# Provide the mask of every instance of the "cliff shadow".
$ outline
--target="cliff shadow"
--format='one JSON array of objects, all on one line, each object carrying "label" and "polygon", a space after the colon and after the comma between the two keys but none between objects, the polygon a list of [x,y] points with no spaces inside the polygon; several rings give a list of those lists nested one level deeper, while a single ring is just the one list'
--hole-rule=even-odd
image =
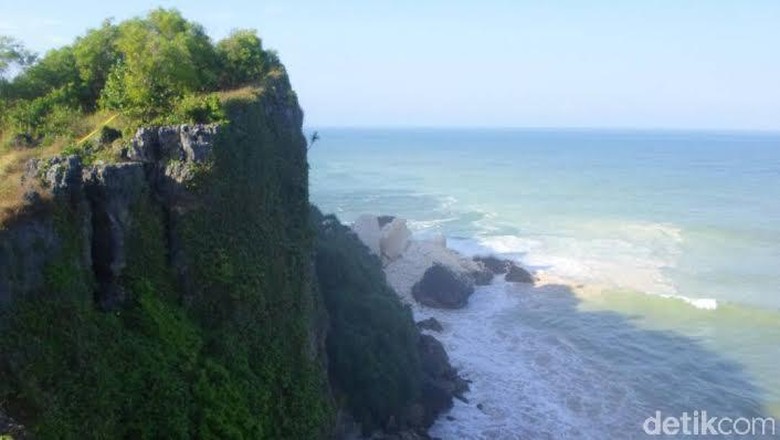
[{"label": "cliff shadow", "polygon": [[[484,418],[483,435],[496,435],[500,438],[577,438],[645,438],[644,422],[660,410],[661,418],[682,416],[686,412],[691,418],[705,410],[708,417],[752,418],[769,417],[762,405],[764,393],[741,364],[711,349],[698,340],[674,331],[647,328],[634,316],[611,311],[581,309],[582,300],[569,286],[553,284],[534,286],[518,284],[497,285],[476,291],[465,309],[453,311],[429,311],[453,330],[454,335],[445,335],[444,339],[456,364],[473,383],[470,408],[480,404],[479,413],[453,413],[454,417]],[[691,308],[691,313],[708,313]]]}]

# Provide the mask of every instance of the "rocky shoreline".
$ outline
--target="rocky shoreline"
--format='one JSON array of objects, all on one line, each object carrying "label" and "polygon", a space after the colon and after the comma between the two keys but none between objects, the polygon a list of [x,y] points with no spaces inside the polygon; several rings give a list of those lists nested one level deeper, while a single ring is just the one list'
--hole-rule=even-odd
[{"label": "rocky shoreline", "polygon": [[[458,309],[466,307],[477,286],[491,285],[500,276],[507,282],[532,284],[537,280],[530,272],[513,261],[487,255],[469,258],[447,247],[447,240],[442,234],[426,240],[414,239],[405,219],[388,215],[379,216],[366,214],[359,217],[351,226],[352,230],[371,253],[379,257],[388,283],[398,295],[402,302],[419,312],[426,308],[445,309]],[[435,401],[430,403],[444,412],[452,407],[452,397],[467,403],[468,380],[460,376],[456,369],[452,367],[444,347],[434,334],[443,331],[442,324],[432,317],[416,322],[421,332],[419,351],[428,380],[424,389],[425,399]],[[410,436],[402,433],[390,438],[429,438]]]},{"label": "rocky shoreline", "polygon": [[361,215],[352,225],[352,230],[372,253],[380,257],[388,283],[397,293],[403,302],[412,306],[423,306],[436,308],[455,309],[465,307],[476,286],[490,285],[496,277],[501,276],[508,282],[535,283],[535,278],[530,272],[513,261],[487,255],[469,258],[447,247],[446,237],[439,235],[427,240],[414,240],[405,219],[389,216]]}]

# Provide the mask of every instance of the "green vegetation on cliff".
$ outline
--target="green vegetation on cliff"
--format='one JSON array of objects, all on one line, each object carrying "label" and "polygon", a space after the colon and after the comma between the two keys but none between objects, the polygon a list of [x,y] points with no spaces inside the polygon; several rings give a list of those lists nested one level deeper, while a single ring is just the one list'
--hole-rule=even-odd
[{"label": "green vegetation on cliff", "polygon": [[164,121],[185,116],[177,113],[184,101],[202,97],[204,93],[238,87],[256,82],[266,73],[279,65],[276,54],[263,50],[261,41],[254,31],[239,30],[214,45],[200,25],[187,21],[175,10],[157,9],[144,18],[136,18],[117,24],[107,21],[100,27],[89,31],[70,45],[49,52],[36,62],[18,43],[7,38],[0,39],[0,69],[12,62],[24,68],[13,80],[0,80],[0,104],[4,110],[0,128],[16,137],[25,136],[30,143],[38,143],[62,135],[73,134],[74,124],[85,114],[99,109],[117,112],[140,122]]},{"label": "green vegetation on cliff", "polygon": [[[346,409],[367,433],[375,429],[424,429],[431,413],[420,402],[424,379],[417,331],[410,312],[386,283],[380,263],[345,226],[309,206],[306,141],[301,130],[303,116],[284,69],[274,54],[264,50],[254,31],[239,31],[213,45],[200,26],[186,21],[175,11],[155,10],[148,17],[115,24],[107,22],[67,47],[51,52],[10,81],[0,80],[4,138],[12,141],[0,157],[0,203],[5,195],[2,184],[17,183],[22,163],[43,155],[72,155],[34,162],[26,178],[44,180],[48,189],[26,186],[24,197],[37,208],[0,227],[0,438],[6,416],[22,424],[35,439],[115,438],[282,439],[327,438],[333,431],[336,413]],[[27,66],[33,59],[17,42],[0,39],[0,74],[10,63]],[[96,144],[71,142],[115,112],[123,115],[95,134]],[[161,123],[218,122],[220,126],[148,127]],[[146,125],[131,143],[120,131]],[[114,158],[107,155],[111,146],[123,152]]]},{"label": "green vegetation on cliff", "polygon": [[418,332],[409,309],[402,305],[397,295],[387,284],[379,259],[371,253],[348,227],[341,224],[335,216],[324,216],[313,208],[312,220],[317,229],[316,270],[320,289],[330,316],[330,327],[327,342],[329,371],[337,397],[343,398],[345,406],[366,431],[386,426],[394,418],[398,425],[403,424],[404,414],[412,403],[419,397],[422,377],[417,345]]},{"label": "green vegetation on cliff", "polygon": [[[276,56],[263,50],[260,40],[253,31],[239,31],[214,45],[199,25],[185,21],[176,11],[156,10],[147,16],[115,25],[107,21],[71,45],[50,52],[36,63],[19,43],[3,38],[0,59],[3,72],[11,62],[25,69],[11,81],[0,79],[0,130],[8,146],[2,165],[4,181],[18,182],[9,170],[33,155],[20,150],[59,142],[67,152],[84,154],[86,147],[66,147],[111,113],[120,113],[119,127],[130,128],[149,122],[225,122],[227,113],[235,120],[223,130],[210,165],[198,171],[190,196],[202,202],[179,217],[176,235],[190,276],[185,285],[171,264],[170,207],[161,205],[148,187],[133,203],[131,227],[126,231],[125,265],[119,283],[129,299],[116,312],[106,313],[95,307],[93,296],[100,281],[82,257],[92,251],[84,229],[85,204],[54,200],[55,230],[61,245],[43,270],[46,282],[41,292],[29,292],[0,311],[0,404],[42,438],[311,438],[323,433],[330,420],[325,378],[316,354],[307,351],[312,311],[306,158],[299,121],[270,117],[300,110]],[[248,85],[255,89],[208,95],[212,92]]]},{"label": "green vegetation on cliff", "polygon": [[[314,310],[311,257],[313,240],[309,219],[308,186],[305,140],[300,130],[302,115],[285,75],[269,71],[255,91],[225,94],[222,109],[232,122],[223,124],[207,163],[197,168],[182,200],[163,200],[152,182],[139,190],[117,189],[132,196],[122,250],[124,265],[117,283],[127,297],[120,306],[108,312],[100,310],[94,298],[101,280],[95,259],[100,234],[82,229],[95,224],[100,207],[74,197],[54,198],[52,214],[58,246],[44,269],[46,284],[40,291],[28,292],[0,310],[0,409],[25,424],[36,438],[198,438],[209,439],[270,438],[308,439],[326,436],[332,419],[327,380],[319,353],[312,349]],[[92,268],[83,257],[92,252]],[[39,252],[48,252],[44,242]]]},{"label": "green vegetation on cliff", "polygon": [[[187,21],[175,10],[156,9],[143,18],[136,18],[116,24],[107,20],[100,27],[91,30],[71,44],[51,51],[39,58],[25,50],[20,42],[0,35],[0,219],[23,209],[22,195],[10,182],[17,182],[28,158],[49,156],[65,152],[113,162],[124,140],[101,136],[101,127],[128,138],[141,125],[223,122],[226,117],[220,104],[220,92],[247,87],[257,87],[265,76],[275,72],[283,74],[284,69],[274,52],[265,50],[255,30],[238,30],[214,44],[199,24]],[[10,71],[19,73],[12,78],[3,75]],[[109,121],[112,127],[103,127]]]}]

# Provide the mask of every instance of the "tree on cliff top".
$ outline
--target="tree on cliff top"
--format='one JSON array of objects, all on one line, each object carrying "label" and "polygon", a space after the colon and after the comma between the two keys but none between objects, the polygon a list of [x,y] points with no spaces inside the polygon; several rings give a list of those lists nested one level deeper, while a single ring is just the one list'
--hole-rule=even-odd
[{"label": "tree on cliff top", "polygon": [[106,107],[129,112],[146,119],[165,111],[178,99],[189,93],[202,92],[214,89],[218,63],[215,50],[202,26],[186,21],[178,12],[159,9],[150,13],[147,18],[130,20],[119,25],[116,47],[119,55],[108,77],[100,102]]},{"label": "tree on cliff top", "polygon": [[0,36],[0,76],[14,65],[21,71],[11,80],[0,83],[0,102],[4,107],[5,121],[0,121],[0,131],[12,130],[40,141],[60,129],[63,121],[58,116],[69,115],[73,123],[84,113],[101,108],[120,112],[145,124],[176,113],[177,106],[185,100],[191,105],[193,96],[259,82],[267,71],[278,63],[275,54],[263,50],[262,43],[254,30],[237,30],[224,40],[214,44],[201,25],[187,20],[176,10],[157,9],[145,16],[115,24],[106,19],[99,28],[90,30],[71,45],[50,51],[38,61],[14,39]]}]

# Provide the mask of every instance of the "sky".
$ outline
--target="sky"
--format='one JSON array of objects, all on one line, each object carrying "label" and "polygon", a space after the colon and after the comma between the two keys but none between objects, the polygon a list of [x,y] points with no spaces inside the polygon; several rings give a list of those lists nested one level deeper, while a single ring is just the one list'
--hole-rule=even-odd
[{"label": "sky", "polygon": [[0,33],[16,37],[38,52],[64,45],[110,16],[118,20],[144,14],[155,7],[178,8],[187,18],[201,23],[213,38],[220,39],[236,28],[257,28],[266,47],[277,50],[285,64],[306,114],[306,126],[399,127],[532,127],[754,130],[780,130],[780,0],[677,0],[615,1],[427,0],[362,1],[218,0],[107,2],[103,0],[0,0]]}]

